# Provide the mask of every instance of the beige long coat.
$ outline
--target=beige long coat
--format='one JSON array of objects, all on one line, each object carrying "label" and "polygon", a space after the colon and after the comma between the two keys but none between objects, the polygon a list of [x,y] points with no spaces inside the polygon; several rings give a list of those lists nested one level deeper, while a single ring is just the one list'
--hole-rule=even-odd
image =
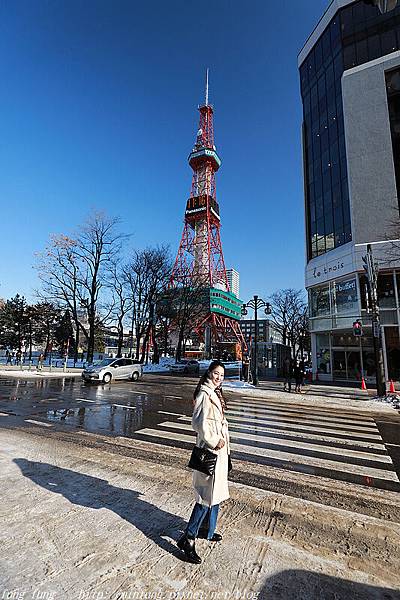
[{"label": "beige long coat", "polygon": [[[208,506],[213,506],[229,498],[228,479],[228,467],[229,441],[228,423],[223,413],[220,401],[213,388],[207,381],[202,386],[195,400],[192,421],[192,426],[197,435],[197,445],[214,451],[218,456],[213,476],[209,476],[197,471],[193,470],[193,484],[197,503]],[[221,438],[225,440],[225,446],[216,452],[214,449]]]}]

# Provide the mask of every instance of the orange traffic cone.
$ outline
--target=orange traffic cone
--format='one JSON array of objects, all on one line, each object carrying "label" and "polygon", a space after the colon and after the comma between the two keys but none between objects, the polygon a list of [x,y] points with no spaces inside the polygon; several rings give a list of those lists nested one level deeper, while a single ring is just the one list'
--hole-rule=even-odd
[{"label": "orange traffic cone", "polygon": [[395,393],[395,387],[393,381],[394,380],[390,380],[390,385],[389,392],[391,393]]},{"label": "orange traffic cone", "polygon": [[367,388],[364,377],[362,377],[361,384],[361,388],[362,390],[366,390]]}]

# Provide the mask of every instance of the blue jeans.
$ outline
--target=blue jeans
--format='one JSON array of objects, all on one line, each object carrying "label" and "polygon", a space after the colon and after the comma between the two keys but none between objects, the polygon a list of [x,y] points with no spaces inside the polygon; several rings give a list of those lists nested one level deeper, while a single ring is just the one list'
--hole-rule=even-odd
[{"label": "blue jeans", "polygon": [[186,529],[186,535],[191,538],[196,538],[198,535],[199,529],[208,511],[209,511],[209,527],[207,537],[207,539],[211,539],[215,532],[219,508],[218,504],[211,507],[205,506],[201,504],[196,503],[194,507]]}]

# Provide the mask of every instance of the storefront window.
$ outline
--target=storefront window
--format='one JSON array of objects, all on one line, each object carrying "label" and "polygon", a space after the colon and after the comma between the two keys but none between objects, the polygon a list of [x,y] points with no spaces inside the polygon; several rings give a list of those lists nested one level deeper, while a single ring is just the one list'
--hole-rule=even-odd
[{"label": "storefront window", "polygon": [[329,286],[320,286],[322,287],[315,288],[310,291],[310,296],[311,316],[314,317],[322,316],[330,314],[329,288]]},{"label": "storefront window", "polygon": [[332,285],[334,311],[340,314],[346,313],[347,314],[354,314],[358,313],[358,300],[356,279],[352,278],[344,281],[336,282]]},{"label": "storefront window", "polygon": [[316,342],[317,372],[323,374],[331,374],[331,361],[329,339],[329,334],[316,334]]},{"label": "storefront window", "polygon": [[392,308],[396,306],[394,290],[394,283],[393,274],[392,273],[388,274],[383,274],[378,276],[378,300],[380,308]]},{"label": "storefront window", "polygon": [[387,356],[387,363],[389,378],[392,379],[400,379],[400,342],[399,331],[398,327],[385,327],[385,341]]}]

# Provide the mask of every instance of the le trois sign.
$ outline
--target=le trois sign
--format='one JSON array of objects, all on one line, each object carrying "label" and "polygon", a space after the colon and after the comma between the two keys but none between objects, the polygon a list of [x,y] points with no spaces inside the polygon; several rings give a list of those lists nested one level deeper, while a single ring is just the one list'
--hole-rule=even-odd
[{"label": "le trois sign", "polygon": [[340,253],[335,251],[335,258],[331,257],[328,253],[310,261],[306,268],[306,287],[310,287],[351,273],[357,270],[355,262],[355,255],[352,247],[344,249]]},{"label": "le trois sign", "polygon": [[345,267],[344,262],[339,261],[338,263],[330,266],[316,267],[314,267],[313,271],[313,275],[314,279],[318,279],[322,277],[321,276],[325,275],[325,276],[342,271]]}]

